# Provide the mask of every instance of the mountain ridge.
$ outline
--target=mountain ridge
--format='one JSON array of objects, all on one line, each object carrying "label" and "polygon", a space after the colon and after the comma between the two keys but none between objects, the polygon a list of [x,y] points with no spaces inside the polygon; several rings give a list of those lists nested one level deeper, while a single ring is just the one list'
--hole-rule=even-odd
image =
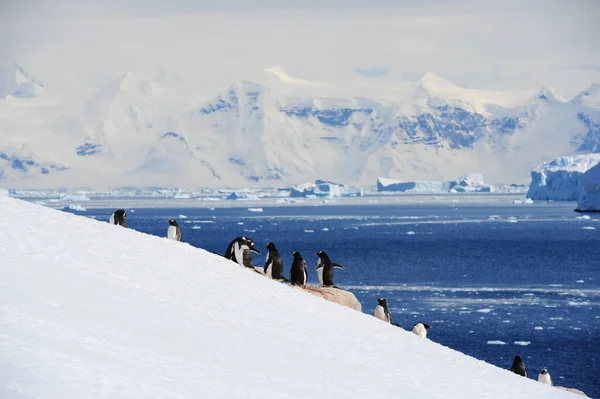
[{"label": "mountain ridge", "polygon": [[341,89],[356,95],[340,95],[339,85],[309,81],[289,76],[281,67],[273,67],[250,79],[239,79],[221,90],[209,89],[199,92],[184,88],[179,80],[151,81],[132,73],[127,73],[102,86],[90,89],[87,95],[56,93],[47,88],[24,99],[7,93],[0,101],[1,128],[16,133],[0,140],[0,185],[9,188],[97,186],[107,188],[128,185],[160,185],[184,187],[207,187],[284,186],[320,178],[358,185],[374,185],[378,177],[411,180],[442,180],[473,171],[481,172],[489,182],[527,182],[530,169],[544,160],[560,155],[600,151],[600,106],[596,107],[600,94],[596,83],[567,102],[551,89],[543,88],[526,96],[521,92],[495,92],[461,88],[432,73],[426,73],[420,81],[398,84],[377,96],[372,93],[380,88],[357,81]]}]

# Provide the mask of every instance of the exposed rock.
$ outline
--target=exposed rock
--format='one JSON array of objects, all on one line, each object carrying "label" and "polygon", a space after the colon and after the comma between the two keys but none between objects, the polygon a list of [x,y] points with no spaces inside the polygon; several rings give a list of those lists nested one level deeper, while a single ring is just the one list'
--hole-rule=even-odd
[{"label": "exposed rock", "polygon": [[294,286],[296,287],[317,296],[319,296],[329,301],[334,302],[358,311],[362,311],[362,306],[353,293],[338,288],[318,286],[303,286],[305,287]]},{"label": "exposed rock", "polygon": [[569,388],[557,386],[554,387],[569,391],[570,392],[585,396],[585,397],[589,397],[582,391],[574,388]]}]

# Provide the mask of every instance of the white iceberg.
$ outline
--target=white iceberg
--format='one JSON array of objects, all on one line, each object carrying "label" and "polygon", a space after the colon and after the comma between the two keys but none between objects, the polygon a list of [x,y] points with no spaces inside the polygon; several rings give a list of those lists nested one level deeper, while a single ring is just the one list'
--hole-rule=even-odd
[{"label": "white iceberg", "polygon": [[577,201],[578,202],[577,211],[585,212],[596,211],[600,211],[600,163],[598,163],[584,174],[581,180],[578,198]]},{"label": "white iceberg", "polygon": [[545,162],[536,167],[531,170],[531,174],[532,180],[526,197],[536,200],[573,201],[577,200],[580,192],[580,181],[584,173],[599,163],[600,163],[600,154],[585,154],[574,156],[565,156],[559,157],[549,162]]},{"label": "white iceberg", "polygon": [[432,194],[447,193],[470,192],[495,192],[495,186],[485,184],[482,175],[478,173],[469,173],[462,176],[457,180],[441,181],[400,181],[382,177],[379,177],[377,181],[377,190],[381,192],[397,192],[417,194]]}]

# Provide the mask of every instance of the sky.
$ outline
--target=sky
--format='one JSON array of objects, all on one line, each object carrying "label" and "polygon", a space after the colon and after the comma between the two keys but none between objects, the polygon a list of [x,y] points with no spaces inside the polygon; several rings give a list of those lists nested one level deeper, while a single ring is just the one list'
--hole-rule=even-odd
[{"label": "sky", "polygon": [[101,2],[86,0],[9,0],[1,5],[0,62],[16,61],[43,83],[57,87],[72,87],[90,82],[94,83],[132,72],[151,78],[167,71],[183,81],[208,82],[218,79],[243,78],[266,68],[279,66],[292,76],[302,79],[325,80],[344,78],[391,82],[419,79],[427,70],[466,88],[513,90],[536,90],[544,86],[553,88],[568,99],[600,79],[600,45],[599,38],[600,2],[593,0],[568,0],[478,1],[460,0],[394,1],[328,0],[314,1],[234,0],[212,1],[174,0],[170,1],[112,0]]}]

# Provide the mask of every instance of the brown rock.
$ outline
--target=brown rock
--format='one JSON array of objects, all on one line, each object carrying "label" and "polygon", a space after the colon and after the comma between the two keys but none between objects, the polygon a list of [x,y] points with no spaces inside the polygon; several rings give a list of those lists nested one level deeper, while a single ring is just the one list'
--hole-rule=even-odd
[{"label": "brown rock", "polygon": [[554,386],[557,388],[558,388],[569,391],[570,392],[585,396],[585,397],[589,397],[582,391],[574,388],[569,388],[558,386]]},{"label": "brown rock", "polygon": [[306,286],[302,287],[298,286],[294,286],[296,287],[317,296],[319,296],[329,301],[334,302],[358,311],[362,311],[362,306],[353,293],[337,288],[332,287],[314,286]]}]

